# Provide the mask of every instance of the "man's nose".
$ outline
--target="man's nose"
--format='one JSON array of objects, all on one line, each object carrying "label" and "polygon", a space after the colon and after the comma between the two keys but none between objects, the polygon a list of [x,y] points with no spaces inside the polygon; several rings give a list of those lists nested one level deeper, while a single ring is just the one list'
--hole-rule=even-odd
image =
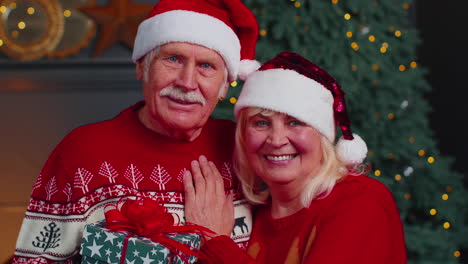
[{"label": "man's nose", "polygon": [[179,73],[176,84],[178,87],[183,88],[187,90],[192,90],[197,88],[196,85],[196,74],[197,74],[196,70],[196,66],[192,63],[188,63],[184,65],[183,66]]}]

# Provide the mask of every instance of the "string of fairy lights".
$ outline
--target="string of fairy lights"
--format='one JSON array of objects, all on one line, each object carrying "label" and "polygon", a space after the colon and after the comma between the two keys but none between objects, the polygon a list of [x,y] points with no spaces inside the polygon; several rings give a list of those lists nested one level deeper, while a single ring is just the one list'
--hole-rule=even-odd
[{"label": "string of fairy lights", "polygon": [[[10,36],[15,39],[19,37],[22,31],[28,28],[35,19],[31,19],[38,11],[32,6],[25,9],[23,19],[17,21],[14,29],[9,32]],[[11,2],[7,5],[0,5],[0,16],[6,16],[17,8],[16,2]],[[409,177],[413,173],[414,169],[409,165],[401,174],[395,174],[393,178],[397,182],[401,182],[405,177]],[[420,158],[424,158],[428,164],[434,164],[436,160],[434,156],[428,155],[424,149],[420,149],[417,154]],[[408,65],[402,64],[398,65],[398,70],[403,73],[409,69],[414,69],[418,67],[417,61],[410,61]],[[369,27],[362,26],[360,29],[361,33],[368,34],[367,41],[374,43],[378,41],[377,37],[369,32]],[[380,53],[385,54],[391,49],[389,42],[383,41],[377,47]],[[452,186],[447,186],[439,198],[448,202],[452,190]],[[391,25],[389,29],[396,38],[401,38],[405,33]],[[360,44],[356,41],[351,41],[350,48],[355,51],[360,51]],[[345,12],[341,15],[346,21],[350,21],[354,18],[352,14]],[[431,216],[435,216],[439,214],[437,208],[430,208],[427,213]],[[300,8],[303,4],[298,0],[290,0],[295,8]],[[69,19],[72,15],[72,10],[64,9],[63,16]],[[355,33],[351,31],[347,31],[344,36],[350,40],[354,38]],[[381,177],[384,173],[379,169],[375,169],[372,174],[377,177]],[[447,229],[453,227],[449,221],[443,221],[442,228]],[[265,29],[260,29],[260,37],[266,37],[269,32]],[[229,103],[234,104],[237,102],[237,98],[233,96],[229,98]],[[395,117],[395,113],[389,113],[385,116],[392,121]],[[457,258],[461,256],[460,250],[455,250],[452,255]],[[379,64],[372,64],[372,70],[376,71],[380,69]],[[403,10],[408,10],[411,6],[405,2],[402,6]],[[410,193],[405,193],[404,198],[409,201],[412,197]],[[237,87],[239,82],[235,81],[230,83],[230,87]],[[408,105],[408,101],[403,101],[401,106],[404,110]],[[359,66],[352,64],[351,71],[357,71]],[[330,0],[332,5],[338,5],[340,0]],[[411,137],[407,140],[412,144],[416,141],[415,137]],[[390,159],[394,159],[394,154],[390,153],[386,156]],[[1,48],[6,42],[0,38],[0,46]],[[300,16],[295,16],[296,21],[301,20]],[[381,114],[376,114],[376,118],[381,118]],[[308,30],[309,26],[305,26],[303,30]]]}]

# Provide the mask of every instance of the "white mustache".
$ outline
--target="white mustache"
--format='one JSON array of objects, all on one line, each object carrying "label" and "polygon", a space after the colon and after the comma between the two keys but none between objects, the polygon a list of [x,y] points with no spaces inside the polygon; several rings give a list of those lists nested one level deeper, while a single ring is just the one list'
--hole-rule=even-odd
[{"label": "white mustache", "polygon": [[172,85],[165,88],[160,91],[160,96],[166,96],[182,101],[192,103],[199,103],[203,105],[207,104],[206,103],[206,99],[199,93],[194,91],[185,92],[181,89],[180,88],[176,88]]}]

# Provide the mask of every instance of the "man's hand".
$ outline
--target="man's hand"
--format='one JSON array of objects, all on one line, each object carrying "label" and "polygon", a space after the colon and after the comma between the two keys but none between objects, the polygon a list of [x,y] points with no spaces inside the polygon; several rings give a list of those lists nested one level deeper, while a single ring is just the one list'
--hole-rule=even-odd
[{"label": "man's hand", "polygon": [[200,225],[210,229],[219,235],[225,235],[230,236],[234,223],[234,211],[232,195],[225,195],[223,179],[218,170],[213,162],[207,160],[205,156],[200,156],[199,160],[192,161],[191,166],[192,172],[186,171],[184,175],[183,181],[185,192],[185,217],[187,222]]}]

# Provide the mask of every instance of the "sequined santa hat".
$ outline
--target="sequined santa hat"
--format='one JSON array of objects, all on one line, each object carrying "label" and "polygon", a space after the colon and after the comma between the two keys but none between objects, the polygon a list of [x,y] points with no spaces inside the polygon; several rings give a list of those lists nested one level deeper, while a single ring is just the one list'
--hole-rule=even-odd
[{"label": "sequined santa hat", "polygon": [[237,120],[241,109],[248,107],[258,107],[288,114],[315,128],[334,144],[336,128],[341,128],[342,136],[335,146],[338,158],[347,165],[353,165],[361,163],[367,155],[367,147],[362,138],[351,132],[350,125],[343,92],[340,85],[325,71],[296,53],[283,52],[265,63],[257,70],[248,75],[246,79],[234,109],[234,114]]},{"label": "sequined santa hat", "polygon": [[260,64],[254,60],[256,43],[258,38],[259,27],[256,19],[252,12],[239,0],[160,0],[153,8],[148,17],[139,26],[134,45],[132,60],[136,62],[155,47],[172,42],[185,42],[200,45],[217,51],[223,58],[228,70],[229,82],[237,79],[239,73],[249,72],[253,69],[258,68]]}]

